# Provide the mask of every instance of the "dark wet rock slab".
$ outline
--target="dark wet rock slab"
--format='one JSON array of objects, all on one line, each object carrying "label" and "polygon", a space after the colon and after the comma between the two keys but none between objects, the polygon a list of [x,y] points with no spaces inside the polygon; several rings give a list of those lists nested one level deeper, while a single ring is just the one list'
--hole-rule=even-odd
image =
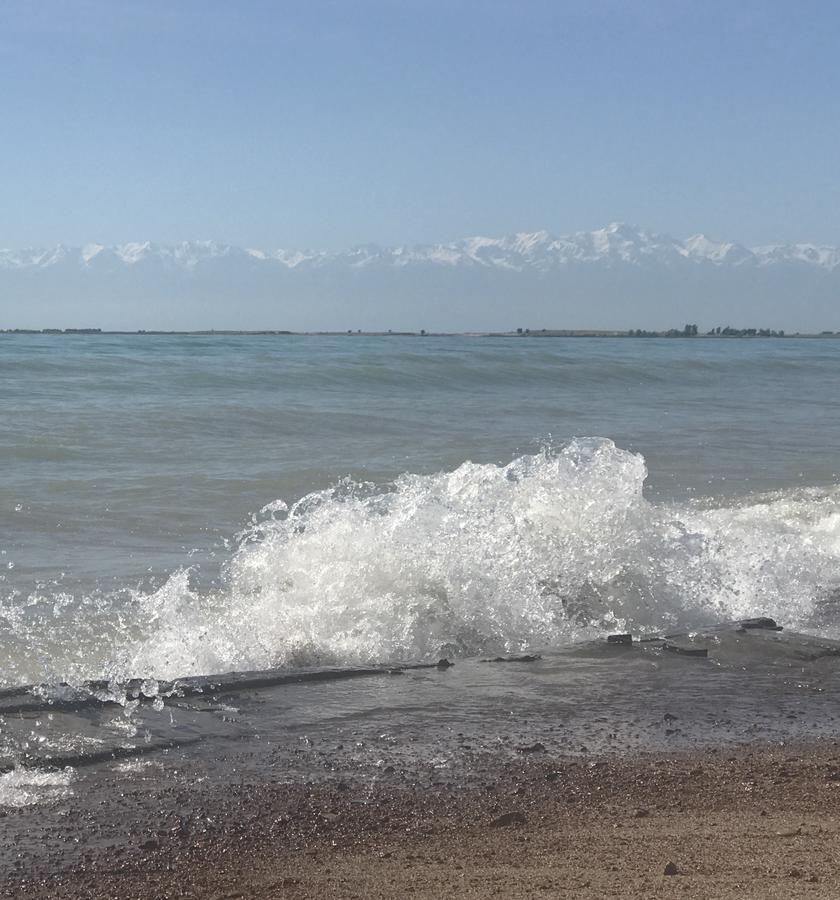
[{"label": "dark wet rock slab", "polygon": [[[6,764],[41,771],[73,765],[68,796],[40,806],[7,809],[3,822],[8,866],[77,866],[86,852],[128,853],[145,842],[212,833],[219,826],[217,799],[251,791],[329,791],[360,803],[373,792],[411,788],[436,796],[493,779],[482,772],[483,759],[499,764],[546,763],[545,782],[558,781],[568,759],[600,766],[600,760],[648,752],[680,752],[759,741],[779,743],[840,735],[840,644],[825,639],[732,623],[694,633],[636,642],[619,654],[604,641],[551,652],[529,665],[483,665],[477,660],[460,660],[454,665],[412,667],[367,670],[351,677],[300,677],[301,673],[220,676],[191,682],[192,690],[138,704],[131,714],[118,705],[100,703],[76,708],[20,709],[20,693],[0,696],[0,720],[7,745]],[[667,642],[708,651],[698,659],[664,649]],[[68,835],[84,838],[67,844]]]}]

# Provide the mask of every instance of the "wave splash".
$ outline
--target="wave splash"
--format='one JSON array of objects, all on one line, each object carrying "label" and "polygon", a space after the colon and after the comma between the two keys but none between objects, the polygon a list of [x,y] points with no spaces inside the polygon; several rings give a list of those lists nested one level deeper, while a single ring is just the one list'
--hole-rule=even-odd
[{"label": "wave splash", "polygon": [[[645,632],[698,626],[715,620],[765,614],[797,628],[835,633],[840,625],[840,489],[808,489],[750,498],[730,506],[650,503],[643,495],[645,460],[603,439],[587,439],[517,458],[507,465],[465,463],[453,471],[429,475],[405,474],[385,488],[347,480],[287,507],[281,500],[266,506],[239,538],[224,571],[223,587],[208,594],[191,585],[191,570],[178,571],[157,591],[116,604],[88,599],[70,602],[73,622],[87,621],[84,634],[51,635],[52,657],[37,656],[42,670],[29,673],[30,680],[159,678],[286,665],[389,662],[547,647],[618,630]],[[25,643],[32,647],[39,639],[30,616]]]}]

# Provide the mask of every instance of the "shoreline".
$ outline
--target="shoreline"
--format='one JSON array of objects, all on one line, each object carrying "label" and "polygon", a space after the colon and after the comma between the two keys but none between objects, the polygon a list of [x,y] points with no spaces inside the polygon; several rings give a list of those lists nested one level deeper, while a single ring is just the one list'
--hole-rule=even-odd
[{"label": "shoreline", "polygon": [[[839,642],[786,631],[762,616],[651,640],[584,643],[536,656],[460,659],[457,664],[390,670],[371,678],[254,678],[254,673],[213,679],[162,704],[22,706],[15,691],[2,724],[11,739],[15,728],[30,764],[1,776],[3,789],[30,791],[21,801],[3,800],[0,896],[25,898],[256,897],[339,898],[444,897],[623,896],[757,897],[840,896],[840,806],[840,726],[836,680]],[[82,751],[68,767],[67,738]]]},{"label": "shoreline", "polygon": [[702,333],[689,335],[674,330],[648,331],[638,334],[625,330],[569,329],[529,329],[523,332],[513,331],[471,331],[453,332],[386,330],[298,331],[275,329],[238,330],[232,329],[180,330],[113,330],[93,328],[41,329],[9,328],[0,330],[0,335],[67,337],[91,337],[124,336],[149,337],[171,336],[186,337],[263,336],[286,337],[354,337],[481,338],[574,338],[640,340],[660,339],[679,340],[776,340],[797,339],[840,340],[840,331],[775,333],[771,334],[751,333],[712,334]]},{"label": "shoreline", "polygon": [[[465,896],[511,898],[542,896],[597,897],[835,897],[840,895],[840,864],[836,853],[840,832],[840,740],[821,741],[750,744],[673,753],[555,757],[536,746],[513,762],[495,755],[476,755],[469,780],[452,781],[431,766],[406,783],[386,771],[375,785],[336,780],[323,783],[234,780],[214,788],[200,784],[160,806],[158,822],[147,821],[129,848],[106,842],[85,853],[82,863],[66,873],[3,882],[0,896],[28,898],[238,897],[351,898]],[[73,816],[56,824],[70,834],[82,824]],[[143,792],[142,784],[124,785],[124,792]]]}]

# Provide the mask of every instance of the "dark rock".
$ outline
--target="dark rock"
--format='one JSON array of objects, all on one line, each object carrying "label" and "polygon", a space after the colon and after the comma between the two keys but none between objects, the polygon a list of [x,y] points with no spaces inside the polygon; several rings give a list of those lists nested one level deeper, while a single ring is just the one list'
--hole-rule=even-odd
[{"label": "dark rock", "polygon": [[450,662],[447,658],[441,658],[436,665],[436,668],[443,670],[447,669],[455,664]]},{"label": "dark rock", "polygon": [[661,649],[671,652],[683,655],[695,657],[708,657],[708,648],[690,647],[664,642]]},{"label": "dark rock", "polygon": [[517,747],[517,752],[525,754],[532,753],[543,753],[547,751],[545,745],[540,742],[535,742],[534,744]]},{"label": "dark rock", "polygon": [[664,868],[663,874],[666,876],[674,876],[679,874],[679,870],[677,866],[674,862],[668,862]]},{"label": "dark rock", "polygon": [[522,812],[507,812],[493,819],[489,823],[490,827],[508,827],[514,825],[523,825],[527,823],[527,818]]},{"label": "dark rock", "polygon": [[607,636],[607,644],[631,645],[633,641],[631,634],[612,634]]},{"label": "dark rock", "polygon": [[784,630],[778,625],[774,619],[767,617],[756,617],[738,621],[738,625],[744,629],[765,629],[777,631]]},{"label": "dark rock", "polygon": [[538,661],[542,659],[541,655],[534,655],[524,654],[526,655],[503,657],[499,656],[494,658],[482,659],[481,663],[525,663]]},{"label": "dark rock", "polygon": [[642,808],[637,809],[632,813],[633,818],[643,818],[649,816],[649,810]]}]

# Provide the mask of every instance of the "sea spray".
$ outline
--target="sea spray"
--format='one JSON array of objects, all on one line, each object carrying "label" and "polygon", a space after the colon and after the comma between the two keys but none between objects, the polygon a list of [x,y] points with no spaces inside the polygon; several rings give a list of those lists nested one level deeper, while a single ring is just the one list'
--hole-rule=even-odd
[{"label": "sea spray", "polygon": [[14,669],[4,673],[4,681],[73,681],[106,677],[116,684],[131,677],[154,679],[274,666],[370,663],[516,651],[566,643],[621,629],[642,633],[695,627],[719,619],[768,613],[788,625],[837,635],[840,622],[835,604],[840,588],[840,493],[837,489],[788,491],[715,506],[711,503],[651,503],[642,493],[647,470],[643,458],[604,439],[587,439],[521,456],[506,465],[464,463],[452,471],[428,475],[406,473],[385,486],[346,480],[288,506],[280,500],[266,506],[237,540],[218,587],[202,589],[190,568],[176,571],[155,591],[54,598],[46,594],[29,597],[25,614],[14,604],[5,611],[3,639],[15,644]]},{"label": "sea spray", "polygon": [[66,767],[60,771],[38,771],[19,767],[11,770],[0,775],[0,807],[24,807],[39,803],[51,802],[65,798],[71,793],[70,787],[75,774],[73,768]]}]

